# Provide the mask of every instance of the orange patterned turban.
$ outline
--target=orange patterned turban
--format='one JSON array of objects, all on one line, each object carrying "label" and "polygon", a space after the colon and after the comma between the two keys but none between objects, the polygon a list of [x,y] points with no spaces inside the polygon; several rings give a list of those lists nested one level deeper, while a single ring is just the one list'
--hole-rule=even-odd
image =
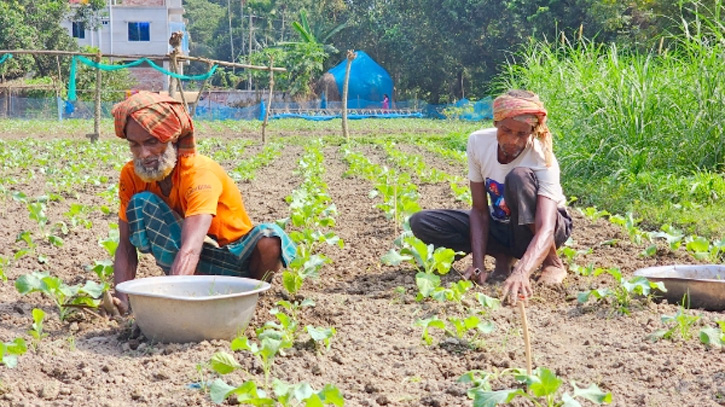
[{"label": "orange patterned turban", "polygon": [[150,134],[164,144],[170,142],[177,144],[179,156],[189,156],[195,154],[195,146],[194,129],[192,120],[182,103],[172,98],[154,93],[142,91],[115,105],[112,110],[115,121],[115,134],[121,138],[126,138],[125,130],[128,119],[132,118]]},{"label": "orange patterned turban", "polygon": [[493,103],[493,120],[497,122],[510,118],[528,123],[534,128],[533,134],[541,141],[544,146],[545,157],[547,166],[551,165],[553,155],[552,148],[552,137],[547,125],[546,126],[547,111],[537,95],[528,91],[514,90],[500,96],[495,99]]}]

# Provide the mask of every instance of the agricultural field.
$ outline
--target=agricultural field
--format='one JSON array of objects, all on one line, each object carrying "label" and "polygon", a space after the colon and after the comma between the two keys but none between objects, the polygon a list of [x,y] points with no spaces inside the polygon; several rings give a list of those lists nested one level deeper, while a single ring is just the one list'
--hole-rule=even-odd
[{"label": "agricultural field", "polygon": [[[390,122],[368,120],[351,123],[351,139],[341,138],[339,121],[324,124],[301,122],[294,127],[273,121],[267,131],[267,144],[261,144],[259,124],[234,129],[218,123],[198,123],[198,150],[220,162],[240,185],[250,217],[257,222],[282,222],[299,245],[301,262],[274,277],[272,289],[263,294],[245,337],[188,344],[153,343],[134,330],[132,317],[115,321],[101,316],[94,306],[109,282],[116,238],[118,172],[130,155],[126,143],[113,137],[110,122],[104,122],[100,140],[93,144],[83,137],[89,127],[22,129],[15,121],[0,129],[0,272],[0,338],[3,360],[0,370],[0,406],[202,406],[238,404],[257,399],[254,405],[307,406],[491,406],[510,399],[513,406],[584,406],[602,402],[615,406],[725,406],[725,315],[721,312],[690,310],[652,298],[656,287],[631,275],[636,269],[658,265],[710,263],[720,255],[707,239],[687,239],[672,229],[651,233],[640,230],[630,214],[608,214],[604,208],[570,207],[576,225],[571,240],[560,252],[571,273],[561,287],[551,288],[537,284],[526,309],[534,370],[527,387],[517,381],[527,365],[520,308],[499,304],[500,281],[478,287],[461,281],[458,272],[469,266],[469,257],[448,264],[452,254],[443,250],[432,254],[412,240],[403,238],[405,217],[420,209],[468,207],[465,155],[441,142],[440,135],[456,134],[464,136],[479,125],[439,122]],[[141,256],[138,277],[163,275],[150,256]]]}]

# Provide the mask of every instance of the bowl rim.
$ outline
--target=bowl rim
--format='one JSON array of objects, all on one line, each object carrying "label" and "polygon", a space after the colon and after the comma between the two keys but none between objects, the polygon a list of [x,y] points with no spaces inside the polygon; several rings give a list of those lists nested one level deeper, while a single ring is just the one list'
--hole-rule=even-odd
[{"label": "bowl rim", "polygon": [[[221,275],[172,275],[168,276],[156,276],[139,278],[125,281],[115,285],[115,289],[130,296],[150,297],[179,300],[198,302],[209,301],[245,296],[249,296],[261,293],[270,289],[272,285],[267,282],[246,277],[242,277]],[[259,286],[253,290],[228,294],[222,294],[210,296],[194,297],[156,293],[143,292],[138,290],[138,286],[149,282],[173,279],[182,282],[197,279],[209,279],[211,278],[215,280],[230,281],[238,281],[243,280],[256,283]]]},{"label": "bowl rim", "polygon": [[682,269],[686,270],[695,268],[699,269],[706,268],[713,268],[718,269],[724,273],[725,273],[725,265],[717,264],[709,264],[695,265],[691,264],[683,265],[676,265],[654,266],[637,269],[633,274],[635,276],[640,276],[649,279],[663,281],[661,280],[680,281],[702,282],[713,283],[725,283],[725,278],[721,279],[715,279],[695,278],[680,276],[669,276],[657,275],[656,272],[667,271],[675,271],[678,269]]}]

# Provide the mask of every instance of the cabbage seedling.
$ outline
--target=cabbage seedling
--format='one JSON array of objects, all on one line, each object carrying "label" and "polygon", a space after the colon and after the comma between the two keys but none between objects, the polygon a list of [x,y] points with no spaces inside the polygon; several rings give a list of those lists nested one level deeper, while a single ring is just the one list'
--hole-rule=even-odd
[{"label": "cabbage seedling", "polygon": [[[612,400],[612,394],[601,391],[594,383],[586,388],[579,388],[573,380],[571,384],[574,390],[572,395],[566,392],[559,397],[558,393],[563,381],[547,368],[538,366],[531,375],[527,375],[524,369],[516,369],[506,370],[497,375],[485,373],[481,380],[476,377],[476,372],[469,372],[460,378],[458,382],[471,383],[475,384],[468,392],[468,396],[473,399],[473,406],[478,407],[493,407],[498,405],[511,403],[515,398],[520,397],[526,399],[538,407],[568,407],[581,406],[575,398],[582,398],[598,404],[609,404]],[[492,390],[490,381],[505,375],[513,375],[515,380],[526,385],[525,389],[517,388],[498,390]]]},{"label": "cabbage seedling", "polygon": [[33,319],[32,329],[28,331],[32,338],[33,339],[32,344],[33,349],[37,352],[38,347],[42,339],[48,336],[43,327],[43,322],[45,315],[46,315],[44,311],[38,308],[34,308],[32,311],[32,315]]},{"label": "cabbage seedling", "polygon": [[722,348],[725,344],[725,321],[718,321],[719,328],[711,327],[707,327],[700,329],[699,335],[701,342],[706,345],[717,348]]},{"label": "cabbage seedling", "polygon": [[436,291],[440,289],[440,277],[434,273],[442,275],[447,274],[450,270],[455,259],[456,255],[464,254],[448,248],[440,247],[434,249],[433,245],[427,245],[419,239],[413,236],[407,236],[402,239],[401,243],[402,247],[398,253],[394,248],[381,258],[383,264],[396,266],[405,261],[410,263],[417,267],[421,271],[416,274],[416,283],[419,289],[418,300],[429,297]]},{"label": "cabbage seedling", "polygon": [[631,304],[635,296],[642,296],[649,298],[653,290],[656,289],[665,292],[666,290],[663,282],[652,282],[641,276],[634,277],[629,280],[624,280],[620,270],[615,267],[605,269],[597,268],[594,273],[594,277],[605,272],[614,277],[618,284],[613,289],[609,288],[597,289],[587,291],[579,293],[578,298],[579,303],[584,303],[588,301],[590,297],[595,297],[598,301],[602,301],[607,298],[612,298],[612,306],[615,311],[621,314],[629,315]]},{"label": "cabbage seedling", "polygon": [[9,266],[10,262],[6,257],[0,256],[0,279],[3,281],[7,283],[8,279],[5,273],[5,268]]},{"label": "cabbage seedling", "polygon": [[675,315],[670,316],[664,314],[661,318],[661,322],[666,325],[670,324],[674,322],[673,326],[668,329],[659,330],[650,335],[650,339],[654,341],[661,339],[673,340],[675,333],[679,333],[684,341],[688,341],[692,336],[692,330],[693,326],[700,318],[700,316],[692,315],[688,315],[684,312],[684,308],[680,307]]},{"label": "cabbage seedling", "polygon": [[[465,318],[461,318],[450,316],[445,321],[440,319],[436,316],[426,319],[418,319],[414,325],[424,327],[422,335],[422,339],[427,345],[431,345],[433,341],[429,331],[432,328],[440,329],[444,331],[447,336],[456,338],[460,341],[464,340],[468,332],[473,332],[474,336],[470,342],[476,342],[480,334],[485,334],[490,333],[495,329],[495,325],[489,321],[482,321],[477,315],[471,315]],[[446,324],[447,321],[450,329]]]},{"label": "cabbage seedling", "polygon": [[23,295],[35,292],[41,292],[46,296],[53,300],[59,311],[59,317],[61,321],[65,320],[72,310],[68,307],[79,306],[97,308],[100,302],[98,299],[103,294],[104,286],[93,281],[88,280],[83,286],[78,285],[70,286],[66,284],[58,277],[50,276],[48,272],[36,272],[29,274],[23,275],[18,278],[15,283],[16,289]]},{"label": "cabbage seedling", "polygon": [[311,325],[307,325],[305,329],[316,344],[322,342],[324,345],[326,350],[330,349],[332,337],[336,334],[336,330],[334,327],[326,328],[318,328]]},{"label": "cabbage seedling", "polygon": [[6,367],[13,368],[17,366],[17,356],[24,354],[27,350],[27,346],[25,340],[21,338],[17,338],[13,341],[9,342],[0,343],[0,360]]}]

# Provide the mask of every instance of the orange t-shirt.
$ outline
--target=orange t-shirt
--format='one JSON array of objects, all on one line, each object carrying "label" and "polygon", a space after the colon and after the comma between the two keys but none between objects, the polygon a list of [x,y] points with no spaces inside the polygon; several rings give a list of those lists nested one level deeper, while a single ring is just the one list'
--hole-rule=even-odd
[{"label": "orange t-shirt", "polygon": [[120,206],[119,211],[120,219],[127,222],[126,210],[131,197],[138,192],[149,191],[159,196],[173,210],[185,218],[189,216],[201,214],[212,214],[213,218],[207,234],[215,239],[222,246],[237,240],[251,230],[252,223],[245,209],[240,191],[234,182],[219,164],[207,157],[198,154],[190,157],[178,157],[177,165],[171,175],[173,185],[168,197],[163,195],[157,182],[148,183],[141,180],[134,171],[133,161],[128,162],[121,170],[119,189]]}]

